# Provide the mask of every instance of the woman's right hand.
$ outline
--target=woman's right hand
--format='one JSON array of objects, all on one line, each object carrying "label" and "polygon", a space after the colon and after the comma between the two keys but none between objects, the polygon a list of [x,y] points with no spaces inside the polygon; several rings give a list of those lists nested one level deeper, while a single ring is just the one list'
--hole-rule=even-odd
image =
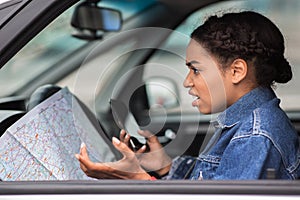
[{"label": "woman's right hand", "polygon": [[112,142],[115,148],[123,154],[123,158],[117,161],[113,162],[108,162],[104,163],[96,162],[91,161],[88,155],[87,148],[83,143],[80,149],[80,153],[75,155],[80,163],[80,167],[84,172],[87,176],[99,179],[125,179],[148,180],[152,180],[150,175],[141,167],[137,158],[134,152],[128,148],[128,146],[117,139],[117,138],[113,137]]},{"label": "woman's right hand", "polygon": [[[158,138],[150,132],[141,130],[138,133],[146,138],[147,142],[147,144],[149,147],[149,151],[146,152],[146,145],[142,146],[139,150],[136,151],[136,155],[140,163],[140,164],[145,170],[157,172],[156,173],[161,176],[169,172],[171,166],[172,160],[166,153],[163,148],[163,147],[158,140]],[[126,144],[128,146],[130,146],[130,136],[125,130],[121,130],[120,135],[120,140]]]}]

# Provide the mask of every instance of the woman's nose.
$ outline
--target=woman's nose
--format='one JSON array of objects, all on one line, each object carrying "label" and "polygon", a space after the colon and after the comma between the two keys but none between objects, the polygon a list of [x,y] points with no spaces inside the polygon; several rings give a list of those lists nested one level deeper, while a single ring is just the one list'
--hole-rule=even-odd
[{"label": "woman's nose", "polygon": [[190,77],[190,72],[186,77],[183,83],[183,86],[186,88],[192,87],[193,85],[193,83]]}]

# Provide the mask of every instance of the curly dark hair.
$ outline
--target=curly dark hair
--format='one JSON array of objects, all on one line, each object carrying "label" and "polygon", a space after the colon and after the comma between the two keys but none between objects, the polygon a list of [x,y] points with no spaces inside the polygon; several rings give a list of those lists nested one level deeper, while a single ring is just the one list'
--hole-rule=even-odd
[{"label": "curly dark hair", "polygon": [[285,83],[292,79],[292,71],[290,65],[284,56],[284,51],[285,49],[283,36],[277,26],[266,17],[258,13],[250,11],[246,11],[238,13],[229,13],[222,16],[223,17],[212,16],[207,19],[204,24],[200,26],[192,32],[191,37],[199,43],[213,55],[217,58],[223,68],[225,68],[234,60],[240,58],[245,60],[249,65],[252,64],[255,68],[255,74],[257,83],[262,86],[269,86],[274,84],[274,82],[281,83]]}]

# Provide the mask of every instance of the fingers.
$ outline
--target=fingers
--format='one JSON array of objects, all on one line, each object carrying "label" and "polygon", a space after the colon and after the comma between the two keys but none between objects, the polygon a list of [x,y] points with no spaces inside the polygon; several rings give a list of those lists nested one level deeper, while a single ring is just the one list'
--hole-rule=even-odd
[{"label": "fingers", "polygon": [[121,141],[127,145],[128,146],[130,146],[130,134],[126,133],[126,131],[122,129],[120,132],[120,136],[118,137],[120,137],[120,141]]},{"label": "fingers", "polygon": [[86,145],[83,143],[81,146],[80,150],[80,154],[75,154],[75,157],[79,160],[80,164],[80,167],[87,176],[100,179],[101,178],[113,178],[113,174],[112,176],[111,173],[109,166],[106,165],[101,163],[95,163],[90,160],[88,156]]},{"label": "fingers", "polygon": [[120,132],[120,137],[119,135],[120,139],[120,140],[124,142],[125,138],[127,134],[125,130],[123,128]]},{"label": "fingers", "polygon": [[145,152],[147,148],[147,147],[148,146],[144,145],[134,153],[139,154],[145,153]]},{"label": "fingers", "polygon": [[144,130],[138,130],[138,132],[140,135],[146,137],[144,138],[149,138],[153,136],[154,136],[150,131]]},{"label": "fingers", "polygon": [[115,137],[113,137],[112,140],[112,142],[116,149],[122,153],[124,157],[130,157],[134,156],[134,152],[123,142],[122,142]]},{"label": "fingers", "polygon": [[80,154],[75,154],[75,157],[79,160],[80,164],[80,168],[87,174],[91,168],[92,168],[94,164],[90,159],[88,155],[86,146],[83,142],[81,145],[80,152]]},{"label": "fingers", "polygon": [[151,143],[155,143],[159,142],[156,136],[151,133],[150,131],[144,130],[139,130],[138,133],[148,139],[146,140]]},{"label": "fingers", "polygon": [[[148,142],[152,143],[156,143],[159,142],[156,136],[151,133],[150,131],[144,130],[138,130],[138,132],[141,136],[145,137],[148,141]],[[128,146],[130,146],[130,134],[126,133],[126,131],[125,130],[121,130],[120,135],[120,140],[126,144]]]},{"label": "fingers", "polygon": [[84,157],[85,158],[89,159],[86,146],[85,143],[82,143],[80,149],[80,155]]},{"label": "fingers", "polygon": [[81,162],[83,160],[89,159],[86,148],[86,145],[83,143],[82,142],[80,149],[80,153],[79,154],[75,154],[75,157]]}]

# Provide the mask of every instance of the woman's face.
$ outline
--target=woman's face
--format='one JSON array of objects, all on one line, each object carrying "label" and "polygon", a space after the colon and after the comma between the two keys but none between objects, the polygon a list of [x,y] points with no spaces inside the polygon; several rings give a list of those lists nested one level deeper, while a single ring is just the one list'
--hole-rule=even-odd
[{"label": "woman's face", "polygon": [[199,111],[204,114],[209,114],[223,111],[228,107],[227,102],[227,92],[230,88],[231,82],[229,78],[226,71],[221,72],[217,64],[217,60],[210,55],[199,43],[192,39],[191,39],[186,52],[186,64],[189,69],[189,72],[184,82],[184,87],[189,88],[189,94],[195,98],[192,103],[193,106],[198,108]]}]

